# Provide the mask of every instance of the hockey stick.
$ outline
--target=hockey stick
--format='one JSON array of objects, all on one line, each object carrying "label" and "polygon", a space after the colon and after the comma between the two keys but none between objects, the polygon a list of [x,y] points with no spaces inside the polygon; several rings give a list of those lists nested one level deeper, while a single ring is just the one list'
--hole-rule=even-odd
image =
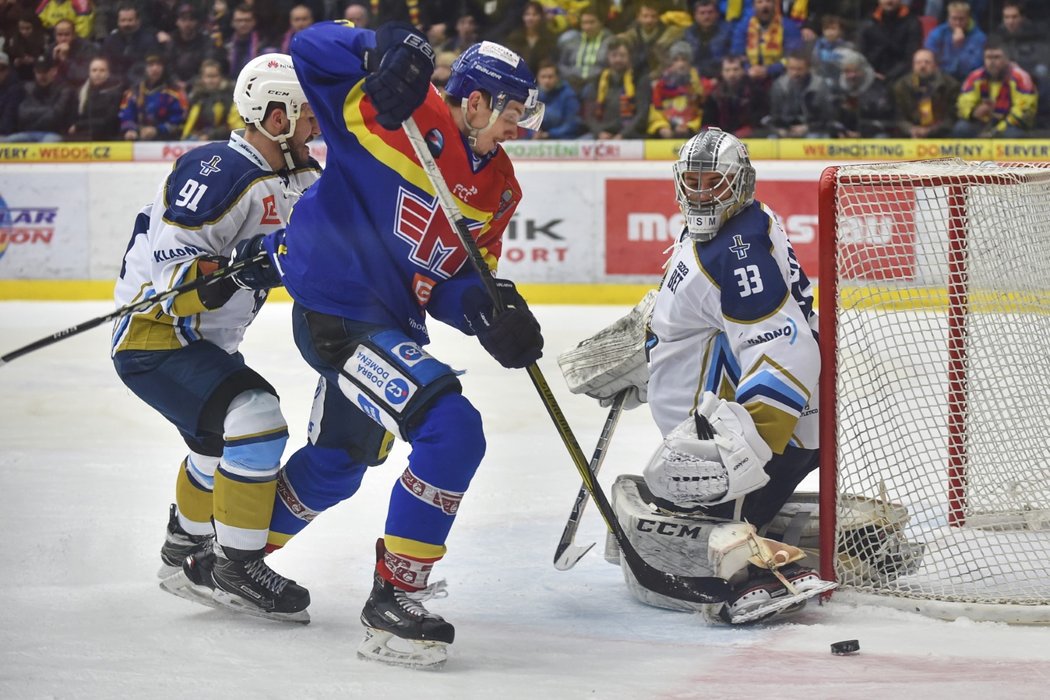
[{"label": "hockey stick", "polygon": [[266,259],[267,253],[263,251],[254,257],[237,261],[230,265],[171,289],[119,308],[110,313],[70,327],[17,349],[0,357],[0,366],[29,353],[96,327],[119,317],[147,310],[153,306],[177,295],[209,285]]},{"label": "hockey stick", "polygon": [[[594,547],[595,543],[584,546],[575,545],[574,540],[583,512],[590,495],[584,483],[580,488],[574,503],[554,556],[554,565],[556,569],[563,571],[569,570]],[[589,465],[590,472],[596,477],[604,461],[609,441],[622,413],[628,390],[625,389],[616,395],[600,435]]]},{"label": "hockey stick", "polygon": [[[608,500],[589,469],[586,459],[568,423],[538,366],[535,362],[526,369],[547,410],[585,485],[607,525],[617,541],[625,561],[640,584],[650,590],[669,597],[704,604],[723,602],[730,597],[730,587],[724,579],[713,577],[692,577],[675,575],[656,569],[643,560],[629,540],[626,533],[616,517]],[[409,117],[403,124],[403,128],[436,193],[442,209],[481,278],[494,304],[497,314],[505,310],[493,276],[479,250],[426,143],[413,118]]]}]

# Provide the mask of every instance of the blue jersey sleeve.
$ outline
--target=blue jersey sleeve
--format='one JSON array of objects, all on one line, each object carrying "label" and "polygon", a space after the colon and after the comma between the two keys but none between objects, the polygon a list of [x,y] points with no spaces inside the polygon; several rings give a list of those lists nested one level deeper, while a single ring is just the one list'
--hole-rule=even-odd
[{"label": "blue jersey sleeve", "polygon": [[312,108],[317,115],[324,135],[325,129],[343,123],[342,115],[343,103],[349,91],[369,73],[365,68],[365,54],[375,46],[375,32],[365,29],[359,29],[344,21],[317,23],[294,35],[290,49],[296,73]]}]

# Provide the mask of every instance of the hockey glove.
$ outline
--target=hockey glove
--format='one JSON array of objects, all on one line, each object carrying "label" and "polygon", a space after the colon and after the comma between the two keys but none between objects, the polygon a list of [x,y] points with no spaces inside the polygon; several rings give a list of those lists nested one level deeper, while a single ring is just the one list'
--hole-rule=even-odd
[{"label": "hockey glove", "polygon": [[260,253],[265,252],[266,256],[259,261],[244,268],[230,276],[233,281],[238,287],[248,290],[264,290],[283,285],[281,275],[274,261],[278,249],[283,245],[285,234],[284,228],[269,234],[258,234],[237,244],[230,258],[229,265],[233,265],[239,261],[257,257]]},{"label": "hockey glove", "polygon": [[389,130],[398,130],[401,125],[424,101],[431,88],[430,80],[435,66],[435,53],[423,34],[406,22],[389,22],[380,26],[376,33],[376,51],[366,58],[366,67],[373,73],[365,79],[364,92],[369,96],[376,111],[379,124]]},{"label": "hockey glove", "polygon": [[464,295],[464,317],[486,351],[505,368],[524,368],[533,364],[542,356],[543,340],[538,322],[510,280],[496,279],[496,285],[505,310],[497,313],[491,299],[482,287],[471,287]]}]

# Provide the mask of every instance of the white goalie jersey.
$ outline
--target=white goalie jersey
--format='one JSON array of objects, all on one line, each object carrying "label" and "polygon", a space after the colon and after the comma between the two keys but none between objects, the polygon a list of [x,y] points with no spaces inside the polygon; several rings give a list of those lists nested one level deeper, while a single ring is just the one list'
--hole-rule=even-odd
[{"label": "white goalie jersey", "polygon": [[[115,289],[115,300],[118,306],[130,304],[193,280],[199,273],[198,258],[211,255],[229,258],[238,242],[283,228],[302,192],[320,177],[320,167],[315,161],[290,173],[276,173],[259,153],[235,131],[228,142],[205,145],[182,156],[162,184],[154,201],[138,215]],[[266,291],[238,290],[221,308],[206,310],[195,295],[180,294],[143,312],[118,319],[114,327],[111,352],[126,350],[174,350],[204,338],[232,353],[237,350],[245,331],[265,301]]]},{"label": "white goalie jersey", "polygon": [[650,376],[647,396],[654,419],[665,436],[694,412],[705,391],[744,405],[760,435],[776,454],[789,445],[807,449],[817,449],[817,384],[820,367],[816,335],[817,321],[810,285],[783,230],[772,211],[756,201],[727,222],[711,241],[699,243],[684,235],[668,265],[659,290],[647,334],[646,347]]}]

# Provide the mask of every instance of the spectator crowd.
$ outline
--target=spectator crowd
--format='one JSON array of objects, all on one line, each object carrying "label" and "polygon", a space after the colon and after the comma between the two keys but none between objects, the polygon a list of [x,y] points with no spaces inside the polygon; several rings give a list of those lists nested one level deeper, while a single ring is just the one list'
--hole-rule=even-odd
[{"label": "spectator crowd", "polygon": [[717,126],[742,138],[889,138],[1048,137],[1050,129],[1050,2],[1009,0],[190,0],[0,0],[0,141],[219,140],[243,125],[232,102],[232,85],[241,67],[263,52],[287,52],[294,34],[318,20],[342,19],[373,28],[388,20],[407,20],[426,32],[438,54],[433,83],[441,89],[457,55],[479,39],[498,41],[519,53],[536,75],[546,110],[542,127],[522,138],[547,139],[687,138],[702,126]]}]

